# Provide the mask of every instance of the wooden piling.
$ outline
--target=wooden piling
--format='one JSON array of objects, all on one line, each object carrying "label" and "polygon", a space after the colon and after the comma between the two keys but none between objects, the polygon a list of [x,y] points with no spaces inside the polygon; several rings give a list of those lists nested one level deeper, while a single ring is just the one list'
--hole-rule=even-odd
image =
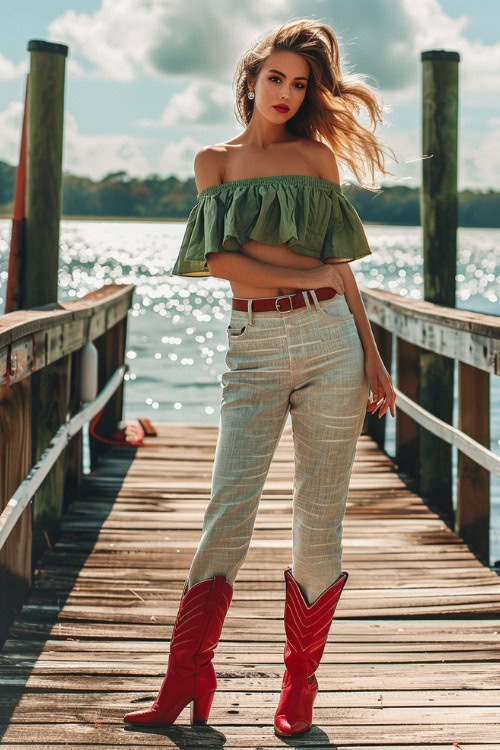
[{"label": "wooden piling", "polygon": [[[455,522],[455,530],[470,546],[482,562],[488,565],[490,554],[489,532],[490,526],[490,473],[463,452],[458,451],[458,477],[457,504]],[[489,373],[459,361],[458,379],[459,401],[458,427],[488,449],[490,445],[490,414]]]},{"label": "wooden piling", "polygon": [[[22,308],[26,309],[48,305],[56,305],[58,296],[59,235],[62,198],[62,169],[65,59],[68,52],[68,46],[39,40],[30,40],[28,44],[30,55],[27,132],[26,217],[22,270]],[[71,358],[67,356],[32,375],[32,464],[36,463],[61,423],[65,421],[68,404],[66,398]],[[35,495],[33,503],[33,556],[35,560],[42,550],[51,544],[57,532],[63,501],[64,479],[64,456],[61,456],[56,465]]]},{"label": "wooden piling", "polygon": [[[0,512],[4,508],[13,493],[26,476],[31,468],[31,397],[30,378],[14,383],[8,388],[0,381]],[[13,530],[7,542],[0,551],[0,599],[2,603],[0,610],[0,645],[4,640],[9,623],[28,593],[32,580],[32,521],[31,506],[29,506]]]},{"label": "wooden piling", "polygon": [[[456,269],[457,197],[458,92],[458,65],[460,57],[456,51],[430,50],[422,53],[422,146],[424,157],[422,164],[421,210],[423,234],[424,300],[450,307],[456,307],[455,284]],[[419,490],[445,517],[453,518],[452,494],[452,459],[451,446],[419,426]],[[453,422],[453,387],[454,359],[429,351],[420,351],[419,402],[421,406],[449,424]]]},{"label": "wooden piling", "polygon": [[23,270],[23,308],[39,306],[56,302],[58,290],[59,232],[62,198],[62,167],[65,59],[68,51],[68,46],[39,40],[29,40],[28,47],[30,54],[27,130],[26,228]]}]

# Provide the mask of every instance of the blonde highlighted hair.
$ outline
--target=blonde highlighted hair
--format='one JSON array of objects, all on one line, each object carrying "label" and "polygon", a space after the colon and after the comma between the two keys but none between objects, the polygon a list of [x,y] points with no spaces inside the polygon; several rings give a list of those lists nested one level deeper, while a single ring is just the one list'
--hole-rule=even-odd
[{"label": "blonde highlighted hair", "polygon": [[[233,83],[236,97],[236,115],[239,122],[246,127],[252,117],[254,101],[247,98],[249,80],[254,83],[268,55],[275,51],[288,51],[300,54],[310,65],[310,75],[304,100],[296,114],[286,124],[287,129],[295,135],[326,143],[330,146],[337,159],[347,165],[356,178],[360,186],[369,189],[378,189],[375,179],[375,168],[384,175],[393,175],[385,167],[384,152],[379,141],[373,133],[382,118],[383,104],[378,102],[374,89],[363,80],[368,77],[360,73],[343,73],[340,66],[338,41],[330,25],[309,19],[292,20],[276,27],[259,40],[240,58]],[[363,127],[356,118],[362,106],[368,111],[371,127]],[[365,182],[366,174],[371,174],[371,185]]]}]

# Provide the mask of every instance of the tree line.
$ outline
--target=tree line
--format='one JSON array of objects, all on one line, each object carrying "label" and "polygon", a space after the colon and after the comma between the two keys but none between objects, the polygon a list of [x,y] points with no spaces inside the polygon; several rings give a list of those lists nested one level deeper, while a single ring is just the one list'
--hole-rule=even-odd
[{"label": "tree line", "polygon": [[[108,173],[100,180],[65,173],[63,179],[62,216],[185,219],[196,202],[197,190],[194,176],[183,181],[173,175],[166,177],[157,174],[151,174],[144,178],[131,177],[125,170]],[[402,185],[382,186],[381,192],[376,193],[351,186],[343,186],[343,192],[356,208],[362,220],[391,225],[419,226],[421,222],[420,215],[420,189]],[[462,190],[458,197],[458,212],[459,226],[470,227],[500,227],[500,192],[490,189],[485,191],[477,190]],[[0,213],[12,215],[16,167],[0,160]]]}]

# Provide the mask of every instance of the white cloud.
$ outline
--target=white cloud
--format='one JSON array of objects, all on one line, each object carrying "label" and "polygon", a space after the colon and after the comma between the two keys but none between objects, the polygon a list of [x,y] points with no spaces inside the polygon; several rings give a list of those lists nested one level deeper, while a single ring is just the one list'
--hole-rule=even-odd
[{"label": "white cloud", "polygon": [[[13,80],[26,75],[29,71],[29,56],[24,60],[17,64],[8,59],[0,53],[0,81]],[[101,77],[94,72],[89,72],[84,69],[81,64],[70,57],[66,59],[66,70],[68,74],[76,78]]]},{"label": "white cloud", "polygon": [[[376,175],[381,182],[391,185],[399,185],[409,187],[417,187],[421,182],[422,166],[421,137],[417,128],[408,128],[403,131],[395,132],[386,128],[379,131],[378,136],[381,140],[385,156],[385,168],[394,174],[383,177]],[[392,156],[391,151],[393,150],[397,163]]]},{"label": "white cloud", "polygon": [[0,159],[10,164],[18,164],[21,140],[22,121],[24,105],[21,101],[11,101],[5,110],[0,113],[0,132],[2,136],[0,140]]},{"label": "white cloud", "polygon": [[203,125],[228,124],[234,121],[234,96],[230,85],[197,81],[193,81],[182,91],[172,95],[167,105],[157,120],[146,118],[139,119],[135,124],[146,128],[161,127],[171,127],[183,125]]},{"label": "white cloud", "polygon": [[[94,66],[87,76],[126,81],[133,80],[142,74],[179,77],[195,75],[210,78],[215,75],[222,79],[232,77],[232,71],[243,48],[263,31],[262,23],[274,24],[280,15],[286,14],[287,0],[253,0],[252,6],[236,3],[231,0],[218,0],[212,3],[205,0],[194,0],[184,3],[179,0],[102,0],[101,5],[94,13],[79,13],[72,9],[66,11],[49,24],[48,31],[50,40],[70,45],[70,55],[79,55]],[[322,3],[318,0],[314,0],[321,9]]]},{"label": "white cloud", "polygon": [[84,68],[79,62],[70,56],[66,58],[66,67],[67,77],[70,81],[72,77],[73,78],[87,78],[95,78],[97,79],[103,77],[95,71],[89,71]]},{"label": "white cloud", "polygon": [[[149,139],[125,134],[86,136],[81,134],[75,119],[68,111],[65,115],[63,155],[63,171],[98,179],[108,172],[125,169],[132,175],[143,177],[154,171],[142,149]],[[23,103],[19,101],[11,101],[4,111],[0,112],[0,131],[2,135],[0,142],[0,159],[12,165],[18,164],[21,138]]]},{"label": "white cloud", "polygon": [[16,64],[0,53],[0,81],[11,80],[18,78],[27,73],[28,67],[26,61]]},{"label": "white cloud", "polygon": [[409,52],[420,66],[420,52],[424,50],[445,49],[458,52],[460,56],[459,71],[459,83],[460,95],[466,96],[465,105],[474,107],[488,104],[487,95],[492,93],[498,101],[498,92],[500,88],[500,43],[489,45],[467,39],[462,33],[468,22],[467,16],[463,15],[455,19],[448,17],[437,0],[403,0],[403,4],[414,25],[414,48]]},{"label": "white cloud", "polygon": [[97,179],[112,171],[125,170],[132,176],[144,177],[152,172],[149,162],[142,149],[149,139],[126,134],[99,135],[87,136],[81,134],[76,120],[70,113],[66,113],[65,120],[65,136],[63,153],[64,171]]},{"label": "white cloud", "polygon": [[488,123],[493,126],[485,133],[473,133],[470,139],[460,147],[461,156],[459,168],[459,188],[484,189],[485,185],[500,189],[499,175],[500,171],[500,124],[497,118],[491,118],[492,122]]},{"label": "white cloud", "polygon": [[127,81],[134,80],[140,72],[154,74],[154,68],[147,63],[148,53],[157,24],[161,21],[163,2],[152,0],[103,0],[101,7],[94,14],[79,13],[72,9],[65,11],[62,15],[51,22],[48,28],[50,40],[70,45],[70,55],[76,54],[94,65],[94,69],[86,75],[92,77]]},{"label": "white cloud", "polygon": [[181,178],[191,177],[193,174],[193,162],[195,154],[203,145],[190,136],[184,136],[180,141],[168,143],[165,147],[161,155],[159,166],[160,172],[167,175],[175,174]]}]

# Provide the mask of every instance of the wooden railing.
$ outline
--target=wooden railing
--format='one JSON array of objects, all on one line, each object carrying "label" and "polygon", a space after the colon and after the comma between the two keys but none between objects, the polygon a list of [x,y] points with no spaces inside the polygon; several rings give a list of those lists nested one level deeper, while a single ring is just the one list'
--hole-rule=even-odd
[{"label": "wooden railing", "polygon": [[[0,317],[0,540],[0,587],[3,605],[0,616],[0,638],[15,608],[24,598],[31,584],[32,563],[56,535],[61,514],[78,491],[82,475],[82,426],[104,407],[99,423],[100,433],[112,433],[122,417],[127,315],[132,303],[135,286],[110,284],[77,300],[14,312]],[[83,408],[80,397],[81,355],[83,346],[92,340],[98,351],[98,397]],[[95,464],[102,447],[91,443],[91,466]]]},{"label": "wooden railing", "polygon": [[[382,359],[392,378],[396,393],[396,440],[395,459],[400,468],[415,479],[417,489],[464,540],[485,565],[489,565],[490,505],[490,472],[500,476],[500,458],[490,450],[489,375],[500,375],[500,317],[446,307],[421,300],[405,299],[390,292],[361,288],[362,297]],[[426,357],[429,352],[458,362],[458,423],[455,427],[439,418],[439,394],[431,410],[423,408],[421,396],[424,383],[427,398],[433,382],[426,379]],[[426,459],[422,448],[428,432],[458,450],[456,510],[452,509],[451,498],[442,487],[451,487],[451,480],[443,482],[443,476]],[[384,448],[386,414],[381,418],[368,419],[368,430],[380,447]],[[393,336],[395,336],[395,373],[391,373]]]}]

